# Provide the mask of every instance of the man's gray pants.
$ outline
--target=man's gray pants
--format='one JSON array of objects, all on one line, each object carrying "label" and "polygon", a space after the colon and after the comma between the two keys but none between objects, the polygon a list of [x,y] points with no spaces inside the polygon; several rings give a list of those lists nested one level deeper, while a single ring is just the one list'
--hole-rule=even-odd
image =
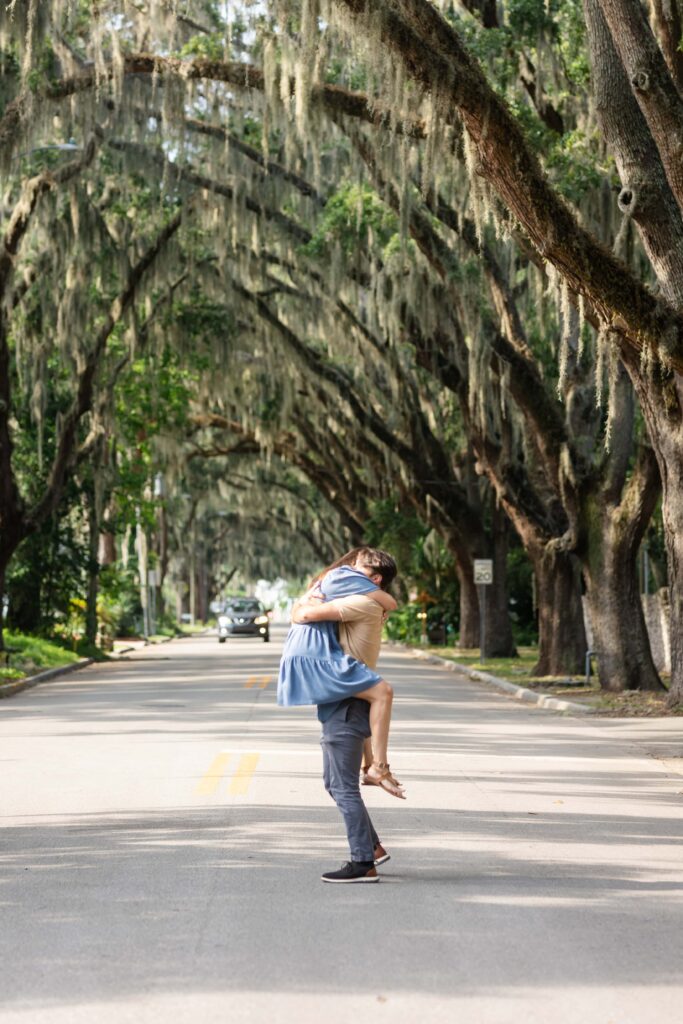
[{"label": "man's gray pants", "polygon": [[344,819],[349,844],[351,861],[372,862],[374,858],[374,847],[380,842],[360,794],[359,777],[362,761],[364,740],[370,735],[368,702],[353,697],[342,703],[322,725],[323,775],[325,788],[337,805]]}]

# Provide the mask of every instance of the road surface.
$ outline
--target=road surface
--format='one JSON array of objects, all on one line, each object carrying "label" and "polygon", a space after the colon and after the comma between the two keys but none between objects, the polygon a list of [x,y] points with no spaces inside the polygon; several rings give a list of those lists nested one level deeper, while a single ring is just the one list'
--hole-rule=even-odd
[{"label": "road surface", "polygon": [[348,859],[340,817],[321,786],[318,728],[313,709],[277,709],[274,692],[282,629],[270,645],[246,639],[219,645],[213,635],[147,648],[120,662],[92,667],[0,702],[0,916],[0,1024],[333,1024],[431,1021],[465,1024],[639,1024],[683,1020],[683,830],[683,719],[625,721],[564,717],[526,706],[393,649],[384,653],[381,666],[397,692],[391,763],[409,793],[405,803],[372,788],[365,791],[377,829],[392,857],[376,886],[326,886],[318,877]]}]

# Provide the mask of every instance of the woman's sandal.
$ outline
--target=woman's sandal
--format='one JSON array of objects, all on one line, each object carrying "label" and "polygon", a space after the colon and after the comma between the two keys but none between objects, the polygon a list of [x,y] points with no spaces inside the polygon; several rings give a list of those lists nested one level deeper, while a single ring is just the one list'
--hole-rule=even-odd
[{"label": "woman's sandal", "polygon": [[[401,799],[406,799],[404,788],[393,775],[390,770],[389,764],[378,762],[373,762],[367,774],[370,783],[379,786],[391,795]],[[373,776],[368,773],[375,768],[380,774]]]},{"label": "woman's sandal", "polygon": [[364,764],[361,766],[360,781],[361,785],[379,785],[379,783],[368,774],[371,766]]}]

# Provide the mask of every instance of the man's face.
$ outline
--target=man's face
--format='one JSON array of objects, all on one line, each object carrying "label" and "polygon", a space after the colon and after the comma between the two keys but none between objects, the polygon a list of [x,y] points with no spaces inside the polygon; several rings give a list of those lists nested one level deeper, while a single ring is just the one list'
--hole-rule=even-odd
[{"label": "man's face", "polygon": [[353,567],[353,568],[361,572],[365,575],[374,583],[379,587],[381,587],[382,581],[382,577],[381,573],[377,572],[375,568],[367,565],[357,560]]}]

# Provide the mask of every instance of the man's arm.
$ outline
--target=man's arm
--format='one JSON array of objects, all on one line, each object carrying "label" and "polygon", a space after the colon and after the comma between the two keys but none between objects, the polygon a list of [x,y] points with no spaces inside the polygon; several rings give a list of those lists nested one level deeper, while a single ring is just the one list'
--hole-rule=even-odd
[{"label": "man's arm", "polygon": [[345,599],[338,599],[337,601],[327,602],[320,602],[316,601],[311,603],[303,602],[297,602],[292,609],[291,621],[298,624],[322,621],[342,621],[341,609],[337,606]]},{"label": "man's arm", "polygon": [[[310,604],[302,602],[296,603],[292,611],[292,621],[299,624],[308,622],[327,621],[351,621],[367,617],[368,609],[363,607],[363,602],[375,598],[374,592],[363,595],[351,595],[322,603],[315,602]],[[396,609],[396,602],[389,596],[380,591],[390,600],[392,606],[387,606],[387,611]],[[381,601],[375,601],[383,610],[385,604]]]},{"label": "man's arm", "polygon": [[365,595],[379,603],[385,612],[388,613],[396,610],[398,606],[396,601],[390,594],[385,591],[379,589],[374,591],[369,592]]}]

